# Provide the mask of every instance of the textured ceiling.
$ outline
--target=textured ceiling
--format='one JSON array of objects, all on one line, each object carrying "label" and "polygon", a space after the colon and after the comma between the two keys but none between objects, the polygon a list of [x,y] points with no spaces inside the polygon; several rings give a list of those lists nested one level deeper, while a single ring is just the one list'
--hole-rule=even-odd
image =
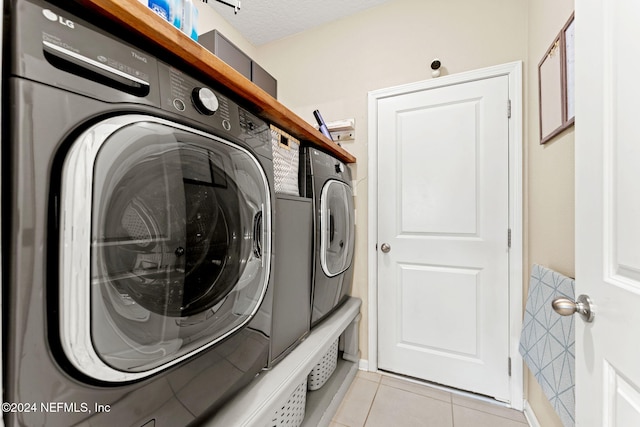
[{"label": "textured ceiling", "polygon": [[221,15],[247,39],[256,46],[271,42],[344,17],[386,2],[391,0],[241,0],[241,8],[235,15],[233,8],[214,0],[208,0],[208,4]]}]

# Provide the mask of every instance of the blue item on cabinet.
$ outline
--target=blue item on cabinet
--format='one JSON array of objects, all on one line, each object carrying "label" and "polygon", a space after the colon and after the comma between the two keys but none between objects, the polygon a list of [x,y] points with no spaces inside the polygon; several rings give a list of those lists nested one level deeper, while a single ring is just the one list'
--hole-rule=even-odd
[{"label": "blue item on cabinet", "polygon": [[191,0],[185,0],[191,2],[191,32],[187,34],[195,41],[199,40],[198,39],[198,20],[199,12],[197,8]]},{"label": "blue item on cabinet", "polygon": [[171,11],[172,19],[173,26],[179,29],[182,29],[183,18],[185,5],[185,0],[172,0],[172,9]]},{"label": "blue item on cabinet", "polygon": [[148,7],[157,14],[161,17],[167,21],[171,22],[171,5],[169,0],[148,0]]},{"label": "blue item on cabinet", "polygon": [[194,40],[197,41],[198,37],[197,31],[198,11],[192,0],[184,0],[183,9],[182,22],[181,31]]}]

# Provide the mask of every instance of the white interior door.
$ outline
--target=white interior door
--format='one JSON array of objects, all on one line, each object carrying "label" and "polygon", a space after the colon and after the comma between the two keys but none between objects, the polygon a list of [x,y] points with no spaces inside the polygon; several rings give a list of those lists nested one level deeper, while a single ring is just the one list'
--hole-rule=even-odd
[{"label": "white interior door", "polygon": [[378,172],[378,229],[378,368],[427,380],[509,401],[509,114],[509,78],[503,75],[421,90],[415,90],[378,100],[377,108]]},{"label": "white interior door", "polygon": [[640,147],[638,124],[638,111],[640,64],[639,26],[640,4],[637,0],[581,0],[576,2],[576,294],[587,294],[596,306],[593,324],[576,319],[576,423],[581,426],[640,426]]}]

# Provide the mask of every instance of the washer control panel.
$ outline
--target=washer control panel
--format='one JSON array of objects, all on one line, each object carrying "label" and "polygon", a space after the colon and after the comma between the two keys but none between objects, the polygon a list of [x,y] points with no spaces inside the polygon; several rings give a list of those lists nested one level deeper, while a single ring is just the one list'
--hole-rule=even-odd
[{"label": "washer control panel", "polygon": [[222,95],[184,73],[163,63],[158,63],[161,101],[161,108],[191,118],[219,130],[232,131],[237,125],[237,105]]},{"label": "washer control panel", "polygon": [[264,154],[268,156],[271,152],[270,133],[268,125],[262,120],[240,107],[230,99],[190,76],[162,62],[158,62],[160,98],[160,105],[163,109],[183,116],[201,123],[223,137],[231,136],[248,144],[257,149],[264,148]]},{"label": "washer control panel", "polygon": [[218,110],[219,106],[219,102],[217,97],[215,93],[210,89],[206,87],[195,87],[192,92],[191,98],[196,108],[201,114],[208,115],[212,115]]}]

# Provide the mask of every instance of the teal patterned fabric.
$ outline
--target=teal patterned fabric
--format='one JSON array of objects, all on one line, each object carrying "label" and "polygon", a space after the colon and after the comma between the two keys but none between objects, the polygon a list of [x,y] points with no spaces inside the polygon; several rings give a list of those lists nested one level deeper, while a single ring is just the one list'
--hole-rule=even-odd
[{"label": "teal patterned fabric", "polygon": [[574,280],[542,266],[534,265],[531,274],[519,350],[529,368],[537,380],[565,427],[575,426],[575,343],[574,316],[561,316],[554,311],[551,305],[552,300],[559,297],[564,297],[575,300]]}]

